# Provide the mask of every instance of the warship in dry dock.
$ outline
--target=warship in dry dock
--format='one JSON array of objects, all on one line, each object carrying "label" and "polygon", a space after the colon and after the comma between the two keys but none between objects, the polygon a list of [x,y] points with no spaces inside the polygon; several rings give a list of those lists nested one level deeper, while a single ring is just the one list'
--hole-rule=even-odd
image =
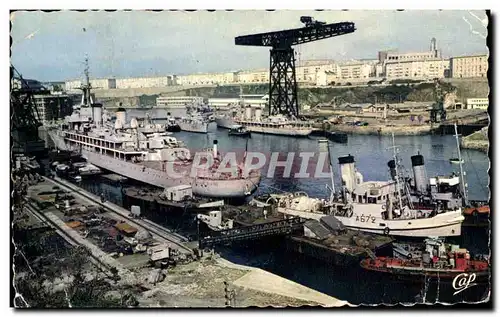
[{"label": "warship in dry dock", "polygon": [[109,122],[107,116],[103,116],[102,105],[93,102],[90,92],[91,88],[86,70],[86,84],[81,87],[83,92],[81,105],[75,107],[71,116],[66,117],[64,123],[49,130],[49,134],[58,149],[76,151],[91,164],[129,178],[162,188],[167,188],[182,185],[190,185],[194,195],[221,198],[239,198],[247,196],[256,190],[261,178],[260,171],[250,171],[250,173],[242,173],[243,167],[241,163],[237,168],[239,173],[222,173],[217,171],[221,156],[217,149],[216,140],[212,151],[205,153],[212,156],[214,164],[209,168],[198,168],[193,171],[193,160],[190,152],[180,141],[164,132],[147,134],[141,133],[136,119],[132,118],[127,124],[125,111],[117,111],[114,125]]}]

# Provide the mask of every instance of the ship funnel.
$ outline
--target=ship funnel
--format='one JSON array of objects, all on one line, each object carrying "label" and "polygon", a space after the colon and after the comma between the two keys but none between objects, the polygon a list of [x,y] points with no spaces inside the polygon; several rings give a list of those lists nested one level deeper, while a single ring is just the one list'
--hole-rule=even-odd
[{"label": "ship funnel", "polygon": [[217,156],[217,146],[218,142],[219,141],[215,140],[213,142],[213,157],[216,158]]},{"label": "ship funnel", "polygon": [[[123,127],[126,123],[126,110],[120,106],[117,110],[116,115],[116,120],[121,122],[121,124]],[[121,106],[121,103],[120,104]]]},{"label": "ship funnel", "polygon": [[130,128],[133,129],[137,129],[138,127],[138,122],[136,118],[132,118],[130,124]]},{"label": "ship funnel", "polygon": [[260,120],[261,122],[262,112],[262,108],[259,107],[255,109],[255,121],[259,122]]},{"label": "ship funnel", "polygon": [[424,194],[427,190],[427,176],[425,167],[424,163],[424,159],[422,155],[419,154],[411,157],[412,165],[414,176],[414,181],[415,189],[419,192]]},{"label": "ship funnel", "polygon": [[394,160],[390,160],[387,164],[390,170],[390,174],[391,178],[393,181],[396,180],[396,165]]},{"label": "ship funnel", "polygon": [[252,118],[252,109],[250,105],[247,105],[246,109],[245,110],[245,119],[250,121]]},{"label": "ship funnel", "polygon": [[352,155],[347,155],[349,156],[339,157],[338,159],[341,171],[341,177],[343,186],[350,192],[354,191],[356,179],[355,163],[354,158]]},{"label": "ship funnel", "polygon": [[99,127],[102,125],[102,104],[92,104],[91,108],[92,106],[93,121],[96,126]]}]

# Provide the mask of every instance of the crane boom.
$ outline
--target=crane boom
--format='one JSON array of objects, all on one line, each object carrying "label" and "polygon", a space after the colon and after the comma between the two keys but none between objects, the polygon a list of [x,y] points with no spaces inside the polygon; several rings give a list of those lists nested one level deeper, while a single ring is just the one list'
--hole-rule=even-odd
[{"label": "crane boom", "polygon": [[280,114],[295,118],[299,117],[299,112],[297,92],[297,84],[295,66],[295,59],[293,45],[301,44],[342,35],[352,33],[356,30],[353,22],[345,22],[326,24],[324,22],[316,21],[311,17],[307,16],[303,16],[300,20],[306,27],[278,31],[239,36],[235,38],[235,45],[273,47],[270,51],[269,92],[269,114],[272,115]]},{"label": "crane boom", "polygon": [[352,33],[356,30],[353,22],[341,22],[321,25],[317,25],[300,28],[263,33],[240,36],[235,38],[235,45],[258,46],[269,46],[276,47],[291,46],[301,44],[337,36]]}]

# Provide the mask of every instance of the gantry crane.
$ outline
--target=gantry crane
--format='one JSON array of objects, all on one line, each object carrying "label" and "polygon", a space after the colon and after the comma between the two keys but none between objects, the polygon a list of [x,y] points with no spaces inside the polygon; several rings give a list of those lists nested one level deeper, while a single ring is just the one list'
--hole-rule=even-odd
[{"label": "gantry crane", "polygon": [[299,113],[297,94],[297,88],[294,52],[292,46],[306,43],[355,32],[355,25],[351,22],[346,22],[327,24],[325,22],[315,21],[312,17],[304,16],[299,19],[306,27],[264,33],[254,34],[236,37],[235,42],[236,45],[256,46],[268,46],[272,47],[270,51],[270,68],[269,91],[269,115],[281,114],[290,117],[298,117]]},{"label": "gantry crane", "polygon": [[11,145],[11,153],[16,154],[35,155],[43,152],[45,144],[39,137],[38,133],[38,129],[41,125],[34,99],[34,94],[48,94],[49,91],[33,87],[19,74],[15,68],[11,65],[10,115],[11,115],[10,121]]},{"label": "gantry crane", "polygon": [[430,113],[430,123],[436,123],[446,121],[447,117],[446,110],[444,105],[446,96],[449,91],[445,89],[443,92],[442,84],[439,79],[435,79],[434,82],[435,86],[434,87],[434,94],[435,102],[432,106]]}]

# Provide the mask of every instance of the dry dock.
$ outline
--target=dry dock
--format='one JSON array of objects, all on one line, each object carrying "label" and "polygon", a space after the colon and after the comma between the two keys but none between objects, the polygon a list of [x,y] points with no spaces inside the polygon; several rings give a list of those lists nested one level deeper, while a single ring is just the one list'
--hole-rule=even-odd
[{"label": "dry dock", "polygon": [[[129,224],[122,230],[128,230],[132,227],[152,230],[153,239],[159,242],[169,243],[181,250],[183,244],[178,235],[169,235],[169,231],[160,231],[158,225],[146,223],[142,220],[129,218],[127,210],[108,202],[102,203],[99,198],[65,181],[58,179],[47,179],[28,187],[28,195],[31,199],[31,207],[42,218],[46,219],[63,236],[70,240],[72,245],[84,246],[103,266],[114,268],[121,279],[105,294],[105,298],[119,298],[124,289],[131,290],[139,306],[146,307],[224,307],[228,305],[236,307],[262,307],[273,306],[278,307],[310,305],[341,306],[346,303],[275,275],[255,268],[234,265],[209,253],[204,254],[199,258],[193,257],[190,261],[180,262],[175,266],[156,270],[149,262],[147,254],[138,252],[117,255],[116,252],[109,251],[109,244],[113,244],[115,240],[103,239],[102,234],[95,235],[96,231],[90,228],[96,226],[107,235],[117,225],[110,225],[116,221]],[[234,300],[227,304],[225,297],[225,281],[234,293]],[[177,240],[175,244],[167,239]],[[99,219],[95,225],[89,224]],[[56,263],[52,269],[57,269]]]}]

